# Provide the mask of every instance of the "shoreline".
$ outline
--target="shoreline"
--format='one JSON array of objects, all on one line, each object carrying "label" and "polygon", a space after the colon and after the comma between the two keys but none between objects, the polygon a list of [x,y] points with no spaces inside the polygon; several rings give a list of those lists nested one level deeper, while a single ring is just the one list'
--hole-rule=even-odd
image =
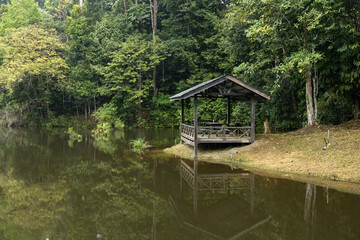
[{"label": "shoreline", "polygon": [[[199,147],[198,160],[208,162],[232,165],[233,167],[245,169],[260,175],[277,178],[281,178],[324,186],[349,193],[360,194],[360,121],[359,120],[336,126],[319,126],[307,127],[293,132],[277,134],[263,135],[257,135],[257,140],[251,145],[212,149],[201,146]],[[170,148],[164,149],[165,153],[173,154],[179,157],[191,160],[193,159],[193,147],[185,144],[179,144]],[[329,148],[323,151],[324,141],[328,130],[330,130],[331,137]]]}]

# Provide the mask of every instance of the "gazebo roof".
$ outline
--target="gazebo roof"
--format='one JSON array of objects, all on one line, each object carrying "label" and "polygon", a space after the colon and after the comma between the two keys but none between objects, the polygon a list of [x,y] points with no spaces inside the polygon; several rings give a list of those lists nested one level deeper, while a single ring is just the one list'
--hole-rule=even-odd
[{"label": "gazebo roof", "polygon": [[264,102],[270,99],[270,96],[263,92],[230,75],[221,76],[199,84],[175,95],[169,98],[171,101],[185,99],[189,98],[197,94],[206,97],[228,97],[241,100],[248,100],[254,97],[256,101],[260,102]]}]

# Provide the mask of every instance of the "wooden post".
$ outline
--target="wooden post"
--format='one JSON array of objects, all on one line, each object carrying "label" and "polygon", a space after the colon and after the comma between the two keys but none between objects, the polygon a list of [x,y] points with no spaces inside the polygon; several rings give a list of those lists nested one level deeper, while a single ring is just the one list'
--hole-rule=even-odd
[{"label": "wooden post", "polygon": [[252,144],[255,140],[255,101],[254,97],[251,97],[251,142]]},{"label": "wooden post", "polygon": [[184,141],[182,139],[183,125],[182,125],[184,122],[184,99],[181,99],[181,123],[180,130],[181,128],[180,134],[181,144],[184,144]]},{"label": "wooden post", "polygon": [[197,95],[195,95],[194,98],[194,160],[197,161],[198,157],[198,102]]},{"label": "wooden post", "polygon": [[228,97],[227,100],[227,124],[229,127],[230,123],[230,110],[231,106],[230,97]]},{"label": "wooden post", "polygon": [[184,99],[181,99],[181,123],[184,123]]}]

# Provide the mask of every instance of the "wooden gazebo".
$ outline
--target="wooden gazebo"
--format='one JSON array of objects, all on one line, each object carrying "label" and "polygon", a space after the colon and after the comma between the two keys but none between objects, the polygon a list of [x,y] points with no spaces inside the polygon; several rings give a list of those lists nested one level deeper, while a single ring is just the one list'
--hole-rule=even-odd
[{"label": "wooden gazebo", "polygon": [[[255,141],[255,102],[264,102],[270,99],[270,96],[261,91],[230,75],[222,76],[199,84],[175,95],[169,98],[172,101],[177,100],[181,100],[181,141],[194,146],[194,158],[197,159],[197,148],[199,143],[251,143]],[[198,121],[198,97],[211,98],[227,98],[227,124],[221,124],[210,122],[205,123],[203,126],[199,126]],[[251,101],[251,126],[231,126],[230,120],[231,100],[240,101]],[[185,124],[184,119],[184,100],[193,97],[194,99],[194,120],[193,124]]]}]

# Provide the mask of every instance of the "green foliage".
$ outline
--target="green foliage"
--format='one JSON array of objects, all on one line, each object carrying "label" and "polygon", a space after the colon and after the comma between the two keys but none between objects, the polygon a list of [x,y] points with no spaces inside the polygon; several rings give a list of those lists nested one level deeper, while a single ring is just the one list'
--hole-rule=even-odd
[{"label": "green foliage", "polygon": [[[0,109],[0,126],[11,127],[22,125],[25,116],[24,112],[25,108],[24,104],[12,102],[8,102],[1,108]],[[2,95],[0,95],[0,98],[5,97]]]},{"label": "green foliage", "polygon": [[83,135],[79,134],[73,130],[73,127],[69,127],[67,131],[64,133],[67,133],[69,136],[68,145],[71,147],[73,147],[73,143],[76,141],[77,142],[82,142],[82,136]]},{"label": "green foliage", "polygon": [[122,122],[117,113],[118,110],[116,105],[115,104],[111,102],[112,103],[106,103],[101,107],[97,109],[97,111],[93,113],[93,116],[98,123],[101,124],[106,124],[108,127],[105,128],[112,128],[116,129],[121,130],[125,127],[124,123]]},{"label": "green foliage", "polygon": [[7,4],[2,8],[2,12],[0,16],[0,36],[5,36],[3,35],[8,34],[15,29],[33,24],[37,24],[43,22],[44,19],[38,7],[38,4],[33,0],[15,0],[11,4]]},{"label": "green foliage", "polygon": [[148,142],[146,141],[142,138],[137,138],[139,139],[131,140],[130,142],[131,146],[131,150],[136,153],[139,154],[143,153],[145,149],[147,149],[149,146]]},{"label": "green foliage", "polygon": [[28,108],[33,108],[38,111],[43,115],[44,111],[50,112],[50,105],[52,96],[51,91],[55,91],[61,89],[66,79],[66,74],[68,67],[63,58],[61,57],[59,52],[65,49],[64,45],[60,42],[54,30],[49,30],[33,25],[26,27],[22,27],[10,33],[1,40],[5,51],[3,64],[0,67],[0,85],[7,91],[14,96],[17,101],[26,103]]},{"label": "green foliage", "polygon": [[[261,1],[165,0],[160,2],[156,30],[152,28],[150,6],[148,1],[84,1],[84,6],[80,6],[77,0],[18,0],[1,2],[0,17],[0,63],[1,125],[18,125],[42,122],[49,128],[71,125],[63,122],[61,116],[87,120],[94,115],[99,126],[97,135],[104,135],[108,127],[122,129],[124,125],[138,127],[173,127],[179,124],[180,114],[178,104],[169,101],[169,96],[206,80],[226,74],[232,74],[257,88],[271,94],[271,101],[257,108],[257,129],[261,129],[262,121],[268,118],[271,126],[276,132],[296,129],[306,124],[309,98],[305,83],[311,79],[317,101],[318,111],[317,122],[334,125],[359,115],[360,83],[360,54],[358,18],[360,2],[354,1],[309,1],[305,0]],[[223,101],[204,100],[199,107],[201,119],[215,119],[223,122],[226,117]],[[248,107],[246,103],[233,104],[232,123],[247,124]],[[186,121],[193,120],[189,105]]]}]

